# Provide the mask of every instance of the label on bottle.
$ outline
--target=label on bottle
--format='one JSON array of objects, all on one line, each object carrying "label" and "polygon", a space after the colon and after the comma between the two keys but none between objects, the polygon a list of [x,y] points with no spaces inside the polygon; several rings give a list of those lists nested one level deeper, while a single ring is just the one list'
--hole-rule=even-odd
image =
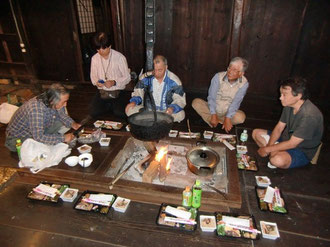
[{"label": "label on bottle", "polygon": [[240,141],[242,142],[246,142],[248,138],[248,134],[244,132],[242,132],[240,137]]},{"label": "label on bottle", "polygon": [[192,195],[191,191],[183,191],[183,198],[182,205],[184,206],[191,207],[192,203]]},{"label": "label on bottle", "polygon": [[199,187],[194,187],[193,190],[192,203],[192,207],[197,208],[199,208],[201,205],[201,199],[202,189]]}]

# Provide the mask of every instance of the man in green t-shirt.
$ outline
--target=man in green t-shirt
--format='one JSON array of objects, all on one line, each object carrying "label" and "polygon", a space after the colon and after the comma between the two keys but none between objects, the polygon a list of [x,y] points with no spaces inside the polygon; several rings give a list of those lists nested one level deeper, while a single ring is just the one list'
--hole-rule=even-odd
[{"label": "man in green t-shirt", "polygon": [[259,147],[258,152],[261,157],[265,157],[269,155],[270,164],[267,165],[272,168],[293,168],[307,165],[313,158],[321,142],[323,131],[323,116],[319,109],[308,99],[308,91],[306,87],[306,79],[295,77],[281,81],[280,86],[280,95],[281,104],[284,106],[280,120],[272,131],[268,131],[263,129],[254,129],[252,135],[253,138]]}]

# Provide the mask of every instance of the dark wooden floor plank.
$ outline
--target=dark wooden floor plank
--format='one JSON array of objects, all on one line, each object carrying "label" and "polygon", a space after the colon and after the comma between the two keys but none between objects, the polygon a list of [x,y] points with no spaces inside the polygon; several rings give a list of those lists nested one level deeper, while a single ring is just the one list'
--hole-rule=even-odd
[{"label": "dark wooden floor plank", "polygon": [[0,199],[3,203],[0,209],[0,225],[6,225],[23,229],[30,229],[39,232],[54,233],[52,234],[78,239],[82,237],[91,241],[96,241],[121,245],[126,246],[176,246],[179,240],[181,246],[249,246],[251,242],[242,240],[226,240],[220,239],[214,234],[209,234],[198,231],[192,232],[176,231],[172,229],[158,226],[155,223],[159,206],[141,204],[133,202],[128,212],[124,215],[118,212],[112,211],[107,215],[102,215],[74,210],[72,203],[63,203],[55,204],[26,200],[26,195],[33,187],[22,184],[15,184],[3,190],[0,196]]}]

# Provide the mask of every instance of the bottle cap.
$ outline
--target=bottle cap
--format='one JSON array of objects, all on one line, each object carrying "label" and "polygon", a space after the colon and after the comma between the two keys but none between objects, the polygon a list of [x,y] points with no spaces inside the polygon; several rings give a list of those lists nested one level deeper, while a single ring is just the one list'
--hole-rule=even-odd
[{"label": "bottle cap", "polygon": [[190,187],[188,186],[186,186],[185,189],[186,192],[189,192],[190,191]]},{"label": "bottle cap", "polygon": [[21,139],[17,139],[16,142],[17,143],[21,143]]},{"label": "bottle cap", "polygon": [[242,131],[245,133],[247,133],[247,130],[245,129]]},{"label": "bottle cap", "polygon": [[198,186],[200,186],[200,180],[196,180],[195,184]]}]

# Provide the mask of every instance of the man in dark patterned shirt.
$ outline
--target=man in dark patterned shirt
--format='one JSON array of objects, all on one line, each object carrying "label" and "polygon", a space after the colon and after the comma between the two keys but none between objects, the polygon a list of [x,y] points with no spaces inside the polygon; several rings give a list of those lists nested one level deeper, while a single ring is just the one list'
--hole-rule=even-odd
[{"label": "man in dark patterned shirt", "polygon": [[11,151],[16,151],[16,140],[20,138],[23,143],[27,138],[31,138],[39,142],[50,145],[54,145],[63,142],[69,143],[75,136],[71,133],[63,134],[71,128],[77,129],[81,126],[66,114],[66,108],[67,102],[69,99],[69,91],[62,85],[58,83],[52,85],[47,91],[23,104],[15,113],[10,122],[6,130],[6,141],[5,146]]}]

